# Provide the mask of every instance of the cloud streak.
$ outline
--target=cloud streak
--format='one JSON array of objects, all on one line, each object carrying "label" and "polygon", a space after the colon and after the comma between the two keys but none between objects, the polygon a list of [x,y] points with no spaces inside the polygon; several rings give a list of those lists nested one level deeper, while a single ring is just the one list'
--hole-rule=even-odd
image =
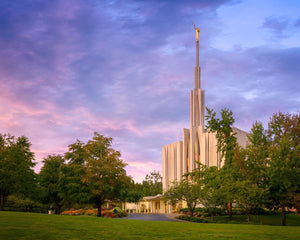
[{"label": "cloud streak", "polygon": [[[124,160],[129,164],[126,171],[140,182],[150,170],[161,170],[161,146],[181,139],[182,128],[189,128],[189,92],[193,87],[195,56],[193,21],[201,28],[200,41],[200,63],[202,70],[202,86],[206,92],[206,105],[218,111],[226,106],[233,110],[238,128],[249,130],[255,119],[265,122],[276,111],[293,112],[299,110],[299,73],[300,47],[297,43],[300,30],[298,26],[299,16],[286,14],[293,9],[292,3],[285,11],[285,17],[260,11],[263,20],[256,30],[266,41],[262,44],[254,44],[250,47],[245,47],[244,42],[225,50],[214,45],[214,40],[221,37],[224,31],[220,26],[228,24],[229,18],[219,16],[222,9],[230,8],[236,11],[245,7],[245,1],[128,1],[67,1],[63,0],[47,1],[31,0],[33,1],[0,1],[0,122],[1,132],[16,135],[26,135],[30,140],[38,162],[51,153],[64,153],[69,145],[78,139],[85,141],[91,139],[94,131],[114,138],[114,147],[121,152]],[[240,27],[243,23],[236,22],[232,27]],[[274,46],[274,42],[278,42],[278,48]],[[37,170],[42,166],[39,162]],[[237,40],[232,37],[232,43]]]}]

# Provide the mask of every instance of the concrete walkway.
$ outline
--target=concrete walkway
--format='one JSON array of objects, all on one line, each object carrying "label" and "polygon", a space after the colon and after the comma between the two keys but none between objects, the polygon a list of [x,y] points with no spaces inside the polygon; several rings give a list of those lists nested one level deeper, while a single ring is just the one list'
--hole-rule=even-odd
[{"label": "concrete walkway", "polygon": [[138,220],[142,220],[159,221],[166,221],[174,222],[178,222],[182,221],[175,218],[178,214],[143,214],[131,213],[133,214],[129,214],[129,216],[122,219]]}]

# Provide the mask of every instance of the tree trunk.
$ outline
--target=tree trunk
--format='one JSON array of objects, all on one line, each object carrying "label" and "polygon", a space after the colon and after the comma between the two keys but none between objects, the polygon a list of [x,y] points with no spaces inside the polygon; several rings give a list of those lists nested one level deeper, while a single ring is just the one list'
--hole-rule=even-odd
[{"label": "tree trunk", "polygon": [[56,214],[59,215],[60,215],[61,211],[61,209],[64,204],[60,204],[56,202],[55,203],[57,211]]},{"label": "tree trunk", "polygon": [[250,219],[250,212],[247,212],[247,221],[249,225]]},{"label": "tree trunk", "polygon": [[4,209],[4,202],[3,197],[4,196],[0,195],[1,200],[0,211],[3,211]]},{"label": "tree trunk", "polygon": [[60,215],[61,211],[61,207],[63,206],[59,205],[58,204],[58,209],[57,214]]},{"label": "tree trunk", "polygon": [[4,193],[3,195],[0,196],[1,200],[1,202],[0,211],[4,211],[5,197]]},{"label": "tree trunk", "polygon": [[282,205],[282,226],[286,226],[286,218],[285,209],[284,205]]},{"label": "tree trunk", "polygon": [[99,207],[98,205],[98,210],[97,217],[101,217],[101,211],[102,205],[100,205]]},{"label": "tree trunk", "polygon": [[189,207],[190,215],[192,217],[193,217],[194,209],[194,207]]},{"label": "tree trunk", "polygon": [[95,205],[93,206],[96,207],[98,210],[97,217],[101,217],[101,214],[102,206],[104,203],[105,197],[97,196],[95,196],[94,201]]},{"label": "tree trunk", "polygon": [[211,220],[213,223],[213,219],[214,215],[212,210],[211,215]]},{"label": "tree trunk", "polygon": [[232,219],[232,203],[231,202],[229,203],[228,204],[229,218]]}]

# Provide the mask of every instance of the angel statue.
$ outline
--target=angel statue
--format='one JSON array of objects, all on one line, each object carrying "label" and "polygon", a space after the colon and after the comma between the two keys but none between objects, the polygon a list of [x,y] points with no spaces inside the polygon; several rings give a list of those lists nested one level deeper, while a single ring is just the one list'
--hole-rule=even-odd
[{"label": "angel statue", "polygon": [[196,40],[198,43],[199,39],[199,35],[200,31],[198,27],[195,26],[195,24],[194,24],[194,28],[196,31]]}]

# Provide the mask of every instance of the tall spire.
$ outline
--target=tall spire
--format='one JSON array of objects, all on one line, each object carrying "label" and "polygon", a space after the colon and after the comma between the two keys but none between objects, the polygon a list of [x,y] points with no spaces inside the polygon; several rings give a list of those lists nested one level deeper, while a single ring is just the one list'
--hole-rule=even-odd
[{"label": "tall spire", "polygon": [[195,89],[197,89],[201,88],[200,81],[200,75],[199,58],[199,35],[200,31],[198,27],[196,28],[195,24],[194,27],[194,28],[196,32],[196,59],[195,76]]},{"label": "tall spire", "polygon": [[199,28],[194,25],[194,28],[196,32],[196,56],[195,77],[195,86],[194,88],[191,92],[190,115],[191,113],[191,128],[193,127],[197,127],[201,126],[203,129],[204,123],[204,90],[201,89],[201,85],[200,76],[201,76],[200,72],[201,70],[199,64],[199,35],[200,31]]}]

